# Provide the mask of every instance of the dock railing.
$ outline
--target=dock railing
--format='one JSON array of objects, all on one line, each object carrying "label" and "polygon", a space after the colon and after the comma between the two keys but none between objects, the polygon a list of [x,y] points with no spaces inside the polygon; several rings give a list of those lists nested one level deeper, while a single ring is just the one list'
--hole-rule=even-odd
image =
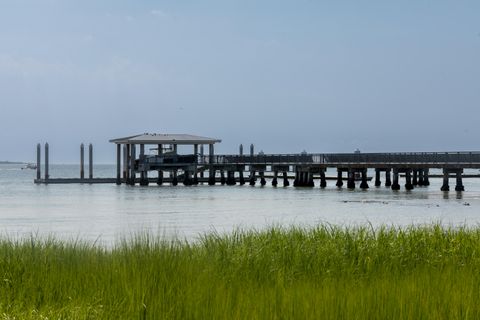
[{"label": "dock railing", "polygon": [[[421,164],[465,164],[480,163],[480,152],[411,152],[407,153],[336,153],[314,154],[276,154],[242,155],[214,155],[212,159],[214,164],[327,164],[344,164],[354,163],[358,164],[381,163],[391,163],[400,164],[404,163]],[[210,164],[210,156],[199,157],[199,163]]]}]

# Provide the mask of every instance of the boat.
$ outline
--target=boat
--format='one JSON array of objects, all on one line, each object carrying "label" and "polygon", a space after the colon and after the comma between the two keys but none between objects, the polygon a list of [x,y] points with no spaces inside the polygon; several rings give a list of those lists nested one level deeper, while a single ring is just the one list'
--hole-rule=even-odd
[{"label": "boat", "polygon": [[24,167],[20,168],[23,170],[28,169],[36,170],[37,169],[37,165],[35,164],[30,163],[26,164]]}]

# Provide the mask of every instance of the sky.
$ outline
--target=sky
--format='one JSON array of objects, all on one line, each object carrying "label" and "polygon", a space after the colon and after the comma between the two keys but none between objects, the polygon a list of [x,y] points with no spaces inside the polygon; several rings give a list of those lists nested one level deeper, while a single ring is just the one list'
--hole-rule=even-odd
[{"label": "sky", "polygon": [[96,163],[114,163],[116,150],[107,140],[147,132],[193,134],[223,139],[216,149],[217,153],[236,153],[240,142],[247,146],[251,143],[266,153],[327,152],[351,152],[358,148],[363,152],[432,151],[480,150],[480,1],[408,0],[399,1],[371,0],[308,0],[217,0],[190,1],[116,0],[0,0],[0,160],[35,161],[35,144],[49,142],[51,163],[73,163],[78,161],[80,143],[93,143]]}]

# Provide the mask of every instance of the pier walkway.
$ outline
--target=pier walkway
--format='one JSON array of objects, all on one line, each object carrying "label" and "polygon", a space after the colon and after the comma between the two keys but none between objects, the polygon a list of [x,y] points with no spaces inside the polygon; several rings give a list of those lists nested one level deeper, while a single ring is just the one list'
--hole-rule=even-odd
[{"label": "pier walkway", "polygon": [[[48,173],[48,144],[45,145],[45,177],[41,178],[40,165],[40,145],[37,146],[37,176],[36,183],[111,183],[133,185],[137,184],[144,185],[151,183],[161,184],[165,183],[191,185],[200,183],[233,185],[237,183],[255,185],[258,179],[261,185],[266,185],[266,177],[270,177],[273,186],[279,185],[279,181],[285,186],[289,186],[293,176],[293,186],[302,187],[314,187],[314,180],[320,180],[320,187],[324,188],[327,184],[327,170],[335,172],[336,187],[342,187],[345,180],[347,188],[352,189],[356,187],[356,181],[359,181],[359,187],[365,189],[369,188],[367,170],[375,170],[374,186],[382,185],[381,175],[384,176],[384,185],[394,190],[400,190],[400,177],[405,178],[404,189],[411,190],[416,186],[429,186],[430,169],[443,169],[443,178],[442,191],[450,191],[449,180],[452,176],[456,180],[455,191],[465,191],[462,180],[464,169],[480,169],[480,152],[422,152],[400,153],[325,153],[271,154],[255,153],[253,144],[248,155],[243,154],[243,145],[239,146],[239,153],[235,155],[215,155],[214,144],[222,141],[218,139],[182,134],[143,134],[109,141],[116,144],[117,157],[116,178],[101,179],[93,178],[92,166],[93,150],[89,145],[89,177],[85,179],[83,166],[84,148],[82,143],[80,151],[80,179],[51,179]],[[193,152],[188,154],[179,154],[178,145],[185,146],[193,146]],[[156,154],[145,154],[146,145],[152,149]],[[209,146],[208,154],[204,155],[204,144]],[[156,174],[155,179],[148,176],[153,170]]]}]

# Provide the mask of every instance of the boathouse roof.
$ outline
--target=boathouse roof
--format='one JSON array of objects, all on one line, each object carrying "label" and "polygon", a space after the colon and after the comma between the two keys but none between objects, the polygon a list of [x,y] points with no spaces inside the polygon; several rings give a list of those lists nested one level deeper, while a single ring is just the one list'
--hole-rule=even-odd
[{"label": "boathouse roof", "polygon": [[175,144],[182,145],[205,144],[214,144],[222,141],[219,139],[206,137],[187,134],[169,134],[147,133],[142,134],[120,138],[113,139],[108,142],[119,144]]}]

